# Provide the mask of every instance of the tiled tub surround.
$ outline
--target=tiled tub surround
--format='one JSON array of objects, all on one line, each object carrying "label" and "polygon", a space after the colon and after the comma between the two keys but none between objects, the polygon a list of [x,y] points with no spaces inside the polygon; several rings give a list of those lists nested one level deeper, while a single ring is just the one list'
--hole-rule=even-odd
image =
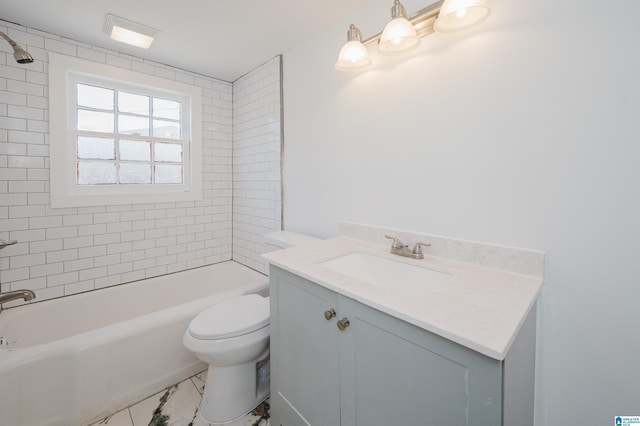
[{"label": "tiled tub surround", "polygon": [[219,301],[242,294],[259,292],[265,296],[268,291],[268,277],[235,262],[230,261],[129,284],[6,310],[0,316],[0,334],[7,343],[0,351],[0,424],[16,426],[63,426],[87,424],[140,400],[205,369],[206,365],[183,347],[182,337],[190,322],[198,313]]},{"label": "tiled tub surround", "polygon": [[[205,384],[206,372],[203,372],[168,388],[156,394],[125,409],[111,415],[91,425],[92,426],[209,426],[198,414],[198,410]],[[269,426],[269,403],[263,403],[250,413],[240,419],[227,424],[227,426]]]},{"label": "tiled tub surround", "polygon": [[[344,224],[339,237],[271,253],[264,255],[272,264],[360,302],[497,360],[503,360],[528,314],[534,306],[543,284],[544,254],[540,252],[451,239],[404,231],[352,224]],[[420,267],[424,267],[452,274],[445,282],[433,285],[428,284],[408,294],[394,288],[381,288],[328,269],[320,264],[326,261],[354,252],[364,253]],[[416,260],[389,254],[390,240],[384,239],[384,234],[399,236],[402,241],[410,246],[416,242],[432,242],[433,246],[425,248],[424,260]],[[430,255],[432,250],[441,254],[461,256],[465,262]],[[496,265],[507,265],[507,270],[495,269]],[[398,285],[403,281],[398,275]],[[457,247],[454,252],[449,247]]]},{"label": "tiled tub surround", "polygon": [[281,229],[281,183],[280,166],[281,144],[281,57],[276,57],[234,82],[233,89],[233,259],[261,272],[268,273],[268,264],[260,255],[268,250],[263,243],[263,236],[270,231]]},{"label": "tiled tub surround", "polygon": [[[237,129],[240,136],[245,135],[238,145],[240,190],[237,206],[243,225],[236,230],[244,248],[237,256],[240,262],[250,258],[261,242],[258,226],[280,228],[278,220],[264,224],[263,205],[274,211],[279,208],[279,191],[262,191],[264,167],[279,171],[279,155],[271,155],[269,150],[279,152],[279,126],[274,125],[279,119],[279,89],[265,93],[265,87],[279,87],[279,71],[271,71],[279,62],[265,64],[239,81],[241,87],[238,110],[233,104],[234,84],[0,20],[0,28],[35,57],[34,63],[21,65],[13,60],[11,47],[6,43],[0,43],[0,239],[20,241],[0,252],[0,292],[26,288],[36,291],[36,302],[216,263],[232,259],[233,229],[232,164],[234,138],[233,117],[235,111],[244,119]],[[202,153],[203,201],[179,202],[55,209],[50,208],[49,179],[49,146],[48,51],[189,84],[202,91]],[[269,108],[270,123],[264,124],[264,108]],[[244,177],[250,177],[251,184],[246,189]],[[23,303],[15,301],[4,306],[8,307]],[[280,217],[278,212],[268,217]]]}]

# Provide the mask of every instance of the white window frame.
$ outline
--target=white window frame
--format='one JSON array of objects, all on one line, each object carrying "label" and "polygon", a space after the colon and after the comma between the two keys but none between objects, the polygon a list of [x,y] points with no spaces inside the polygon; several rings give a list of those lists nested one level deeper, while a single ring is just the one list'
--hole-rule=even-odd
[{"label": "white window frame", "polygon": [[[49,87],[51,208],[188,201],[202,200],[202,114],[201,89],[190,85],[111,66],[49,52]],[[182,139],[188,141],[184,146],[184,183],[177,184],[78,185],[76,174],[76,117],[75,86],[78,82],[180,101],[184,119],[181,126]]]}]

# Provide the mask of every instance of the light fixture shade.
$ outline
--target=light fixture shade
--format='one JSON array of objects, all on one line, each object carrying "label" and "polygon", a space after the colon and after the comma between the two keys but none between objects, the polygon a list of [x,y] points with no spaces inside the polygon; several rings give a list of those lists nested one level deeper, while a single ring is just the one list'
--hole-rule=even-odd
[{"label": "light fixture shade", "polygon": [[465,29],[477,24],[488,18],[491,12],[490,8],[485,0],[445,0],[440,10],[439,15],[434,25],[434,29],[439,32],[452,32]]},{"label": "light fixture shade", "polygon": [[420,42],[420,40],[413,26],[406,18],[399,17],[391,20],[385,27],[381,35],[377,49],[380,54],[387,55],[394,55],[402,53],[418,46]]},{"label": "light fixture shade", "polygon": [[371,64],[366,47],[361,42],[362,37],[360,32],[352,23],[348,32],[348,41],[344,44],[339,53],[335,68],[341,71],[346,71],[353,70],[365,67]]},{"label": "light fixture shade", "polygon": [[360,41],[352,40],[345,43],[340,51],[335,67],[337,70],[344,71],[352,70],[368,66],[371,62],[366,48]]},{"label": "light fixture shade", "polygon": [[420,40],[413,25],[408,20],[406,10],[399,0],[394,0],[394,4],[391,10],[391,21],[385,27],[380,37],[378,47],[378,52],[384,55],[394,55],[402,53],[419,46]]},{"label": "light fixture shade", "polygon": [[148,49],[154,40],[155,35],[158,33],[158,30],[146,26],[111,14],[107,14],[104,31],[108,35],[114,40],[138,47]]}]

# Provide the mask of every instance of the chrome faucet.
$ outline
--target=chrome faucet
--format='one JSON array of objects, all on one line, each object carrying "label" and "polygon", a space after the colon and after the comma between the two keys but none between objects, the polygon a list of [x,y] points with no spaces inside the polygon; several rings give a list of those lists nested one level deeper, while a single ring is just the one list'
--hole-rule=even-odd
[{"label": "chrome faucet", "polygon": [[8,246],[17,244],[19,242],[15,240],[9,241],[1,240],[0,238],[0,249],[2,249]]},{"label": "chrome faucet", "polygon": [[10,301],[18,299],[22,299],[25,301],[29,301],[35,298],[36,296],[34,292],[30,290],[26,289],[21,289],[23,290],[18,290],[0,294],[0,312],[2,309],[2,304]]},{"label": "chrome faucet", "polygon": [[416,242],[412,250],[409,249],[408,246],[403,243],[397,238],[389,235],[385,235],[385,238],[394,240],[391,246],[390,253],[406,257],[417,259],[423,259],[424,257],[422,249],[422,246],[428,247],[432,244],[426,243]]}]

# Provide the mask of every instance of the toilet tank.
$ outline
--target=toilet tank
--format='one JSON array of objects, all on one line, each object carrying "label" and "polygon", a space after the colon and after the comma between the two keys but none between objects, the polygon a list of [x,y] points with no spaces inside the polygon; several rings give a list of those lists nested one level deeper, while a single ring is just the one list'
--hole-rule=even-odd
[{"label": "toilet tank", "polygon": [[271,251],[278,250],[311,243],[319,240],[317,238],[293,232],[285,231],[273,231],[268,233],[264,237],[264,243],[272,249]]}]

